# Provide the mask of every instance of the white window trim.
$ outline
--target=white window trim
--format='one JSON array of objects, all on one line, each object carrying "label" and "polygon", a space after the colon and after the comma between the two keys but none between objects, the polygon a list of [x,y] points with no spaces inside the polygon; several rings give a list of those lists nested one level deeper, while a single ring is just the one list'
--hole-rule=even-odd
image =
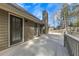
[{"label": "white window trim", "polygon": [[[8,13],[8,47],[11,47],[10,42],[10,17],[11,13]],[[23,20],[22,23],[22,27],[23,25],[22,30],[22,42],[24,42],[24,18],[21,20]]]}]

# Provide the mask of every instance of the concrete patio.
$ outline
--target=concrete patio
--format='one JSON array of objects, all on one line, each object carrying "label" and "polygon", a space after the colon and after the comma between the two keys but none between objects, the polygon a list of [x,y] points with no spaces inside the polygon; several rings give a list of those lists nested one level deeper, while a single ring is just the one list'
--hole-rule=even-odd
[{"label": "concrete patio", "polygon": [[17,45],[2,51],[0,53],[1,56],[68,56],[69,55],[66,48],[64,46],[64,41],[62,33],[61,35],[60,35],[56,33],[55,35],[55,33],[53,34],[42,35],[39,37],[37,37],[31,40],[26,42],[19,45]]}]

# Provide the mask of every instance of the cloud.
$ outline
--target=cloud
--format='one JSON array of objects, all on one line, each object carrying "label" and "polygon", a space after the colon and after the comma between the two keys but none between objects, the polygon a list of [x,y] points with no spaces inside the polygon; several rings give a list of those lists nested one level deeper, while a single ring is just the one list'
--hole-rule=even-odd
[{"label": "cloud", "polygon": [[38,4],[36,3],[32,3],[34,6]]},{"label": "cloud", "polygon": [[48,5],[46,9],[52,8],[53,4],[51,3],[49,4]]},{"label": "cloud", "polygon": [[55,27],[55,23],[57,26],[57,22],[58,21],[54,20],[54,15],[58,10],[60,7],[60,5],[55,3],[44,4],[40,3],[42,4],[38,3],[28,3],[30,4],[25,3],[21,3],[19,4],[23,5],[26,10],[38,18],[42,20],[42,13],[44,9],[46,9],[48,13],[48,22],[50,25],[54,25]]},{"label": "cloud", "polygon": [[[57,23],[59,22],[54,19],[54,14],[55,14],[57,10],[55,9],[58,9],[58,5],[56,4],[54,4],[50,3],[52,4],[47,4],[46,8],[45,8],[48,12],[48,24],[49,24],[56,27],[58,24]],[[42,11],[44,10],[41,5],[42,4],[34,4],[34,7],[32,13],[34,15],[40,19],[42,19]],[[43,3],[42,5],[44,6]]]},{"label": "cloud", "polygon": [[[55,26],[55,27],[58,26],[58,21],[57,18],[59,18],[60,15],[60,10],[57,15],[55,15],[58,10],[60,9],[60,4],[52,4],[52,3],[51,4],[48,4],[48,5],[46,9],[48,10],[49,16],[48,18],[49,18],[49,22],[48,22],[51,26]],[[55,15],[55,16],[54,15]]]},{"label": "cloud", "polygon": [[42,20],[42,10],[44,9],[42,9],[40,4],[36,4],[34,8],[33,9],[32,14],[36,16],[37,17]]},{"label": "cloud", "polygon": [[32,7],[30,6],[32,5],[27,5],[27,3],[20,3],[17,5],[19,5],[25,9],[27,10]]},{"label": "cloud", "polygon": [[33,14],[35,16],[40,19],[42,19],[42,11],[41,4],[35,3],[28,3],[30,4],[26,3],[18,3],[18,5],[19,5],[29,12]]}]

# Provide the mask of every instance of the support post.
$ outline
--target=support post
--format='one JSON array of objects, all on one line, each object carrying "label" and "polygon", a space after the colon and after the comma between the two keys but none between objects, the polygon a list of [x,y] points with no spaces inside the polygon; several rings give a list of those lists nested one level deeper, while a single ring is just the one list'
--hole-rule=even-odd
[{"label": "support post", "polygon": [[22,42],[24,42],[24,19],[23,17],[22,26]]},{"label": "support post", "polygon": [[8,13],[8,47],[10,47],[10,13]]}]

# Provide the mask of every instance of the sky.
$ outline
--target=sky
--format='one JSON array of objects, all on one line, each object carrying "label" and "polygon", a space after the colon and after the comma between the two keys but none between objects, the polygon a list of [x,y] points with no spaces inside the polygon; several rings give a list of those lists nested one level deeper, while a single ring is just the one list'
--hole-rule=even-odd
[{"label": "sky", "polygon": [[59,21],[55,20],[54,14],[62,7],[62,4],[56,3],[18,3],[18,5],[19,5],[25,9],[27,11],[35,16],[41,20],[42,20],[42,11],[45,10],[48,12],[48,23],[50,26],[57,27],[58,26],[58,22]]}]

